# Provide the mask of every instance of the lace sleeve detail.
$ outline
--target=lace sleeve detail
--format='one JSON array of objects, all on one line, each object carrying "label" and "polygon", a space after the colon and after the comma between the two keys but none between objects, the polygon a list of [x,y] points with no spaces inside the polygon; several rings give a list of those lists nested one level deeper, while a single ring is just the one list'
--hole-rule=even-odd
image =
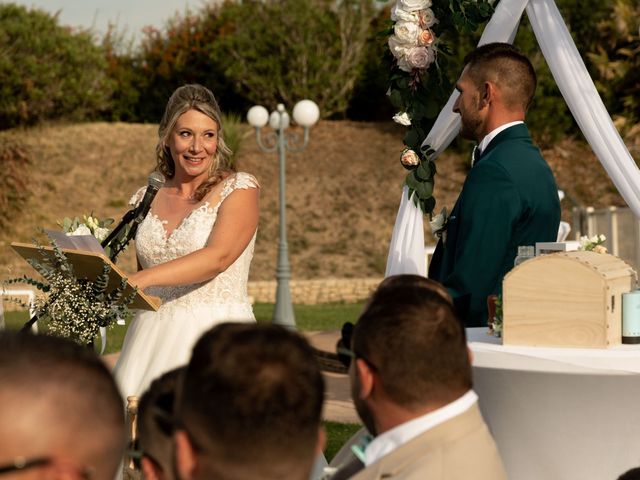
[{"label": "lace sleeve detail", "polygon": [[234,178],[235,181],[231,182],[233,185],[232,190],[239,189],[260,188],[259,182],[257,180],[254,176],[248,173],[244,172],[237,172]]},{"label": "lace sleeve detail", "polygon": [[257,180],[253,175],[243,172],[237,172],[236,174],[230,177],[225,180],[225,184],[221,193],[220,203],[230,195],[234,190],[241,189],[246,189],[255,188],[259,190],[260,186]]},{"label": "lace sleeve detail", "polygon": [[146,192],[147,186],[146,186],[139,188],[129,201],[129,205],[138,207],[137,206],[142,200]]}]

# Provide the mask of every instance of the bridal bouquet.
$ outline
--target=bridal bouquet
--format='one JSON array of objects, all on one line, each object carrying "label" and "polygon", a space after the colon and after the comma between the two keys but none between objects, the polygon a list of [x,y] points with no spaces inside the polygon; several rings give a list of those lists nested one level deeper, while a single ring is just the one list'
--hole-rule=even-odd
[{"label": "bridal bouquet", "polygon": [[493,0],[397,0],[391,11],[392,26],[389,31],[388,50],[387,56],[392,64],[388,93],[391,103],[399,110],[392,120],[409,128],[403,140],[407,148],[401,153],[401,164],[410,171],[405,180],[409,190],[409,195],[425,214],[431,215],[436,204],[433,194],[436,166],[432,159],[433,150],[428,146],[422,147],[422,143],[453,88],[453,83],[443,75],[443,68],[446,57],[450,52],[443,39],[447,33],[457,32],[466,33],[474,32],[481,23],[489,19],[493,12]]},{"label": "bridal bouquet", "polygon": [[[9,284],[20,283],[30,285],[39,291],[33,306],[37,318],[44,321],[50,334],[71,339],[82,345],[92,345],[101,328],[111,327],[120,319],[128,315],[128,307],[135,298],[136,290],[127,292],[128,288],[125,278],[117,287],[109,286],[111,268],[107,263],[95,279],[78,278],[73,266],[54,238],[49,238],[50,248],[37,243],[39,258],[26,260],[40,275],[42,279],[36,279],[26,275],[5,281]],[[77,217],[72,219],[66,217],[60,224],[67,236],[86,235],[94,235],[98,241],[105,238],[109,232],[107,226],[114,222],[110,219],[100,220],[90,214],[81,220]],[[9,299],[25,307],[23,300]]]}]

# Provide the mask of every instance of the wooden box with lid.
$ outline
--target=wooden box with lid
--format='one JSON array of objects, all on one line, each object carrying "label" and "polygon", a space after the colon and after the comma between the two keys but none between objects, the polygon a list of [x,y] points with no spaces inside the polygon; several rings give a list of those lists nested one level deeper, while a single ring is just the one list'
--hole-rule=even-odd
[{"label": "wooden box with lid", "polygon": [[539,256],[521,263],[506,275],[503,282],[503,345],[597,348],[608,348],[621,344],[622,330],[622,294],[635,289],[637,281],[636,272],[626,263],[614,255],[582,251],[572,251]]}]

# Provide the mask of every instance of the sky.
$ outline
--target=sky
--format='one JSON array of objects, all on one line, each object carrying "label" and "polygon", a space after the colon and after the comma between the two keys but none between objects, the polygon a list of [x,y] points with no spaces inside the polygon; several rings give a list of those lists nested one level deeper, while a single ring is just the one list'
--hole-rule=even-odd
[{"label": "sky", "polygon": [[93,27],[98,33],[104,33],[109,22],[116,23],[119,32],[126,29],[127,36],[132,36],[138,41],[141,37],[141,31],[144,26],[151,25],[158,27],[162,27],[166,21],[177,12],[183,13],[188,6],[192,10],[198,10],[203,4],[205,0],[11,0],[7,1],[1,0],[0,3],[15,3],[30,7],[35,7],[53,13],[60,11],[59,24],[64,25],[86,27]]}]

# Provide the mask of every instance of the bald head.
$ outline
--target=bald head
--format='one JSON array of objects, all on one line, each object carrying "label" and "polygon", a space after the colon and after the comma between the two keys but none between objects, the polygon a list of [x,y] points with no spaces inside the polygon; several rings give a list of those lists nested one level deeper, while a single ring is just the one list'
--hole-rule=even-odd
[{"label": "bald head", "polygon": [[[49,459],[48,464],[41,467],[50,469],[60,465],[75,471],[90,471],[95,479],[112,479],[123,454],[125,440],[123,403],[111,374],[94,352],[66,340],[42,335],[20,334],[13,332],[0,332],[0,438],[0,465],[12,463],[16,457]],[[45,474],[35,472],[40,467],[34,467],[36,478],[45,478]],[[19,478],[27,478],[28,471],[24,471]]]}]

